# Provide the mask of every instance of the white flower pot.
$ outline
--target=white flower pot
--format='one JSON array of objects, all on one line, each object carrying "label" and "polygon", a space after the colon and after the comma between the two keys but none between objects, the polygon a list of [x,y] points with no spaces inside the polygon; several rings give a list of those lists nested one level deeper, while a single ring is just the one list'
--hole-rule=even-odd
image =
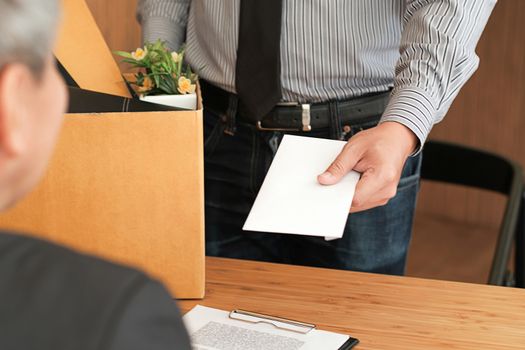
[{"label": "white flower pot", "polygon": [[197,102],[197,96],[195,92],[191,94],[179,95],[158,95],[140,96],[140,99],[147,102],[160,104],[169,106],[182,108],[192,110],[196,110]]}]

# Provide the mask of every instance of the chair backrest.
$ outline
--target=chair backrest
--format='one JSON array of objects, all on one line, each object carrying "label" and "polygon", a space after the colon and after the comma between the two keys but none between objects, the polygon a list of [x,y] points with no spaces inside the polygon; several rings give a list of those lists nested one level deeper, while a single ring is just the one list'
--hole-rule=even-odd
[{"label": "chair backrest", "polygon": [[521,167],[513,161],[492,153],[451,143],[436,141],[428,141],[425,145],[423,152],[423,160],[421,174],[422,179],[461,185],[494,191],[505,194],[508,198],[489,277],[488,284],[504,285],[507,271],[507,266],[516,234],[518,220],[523,192],[523,175]]}]

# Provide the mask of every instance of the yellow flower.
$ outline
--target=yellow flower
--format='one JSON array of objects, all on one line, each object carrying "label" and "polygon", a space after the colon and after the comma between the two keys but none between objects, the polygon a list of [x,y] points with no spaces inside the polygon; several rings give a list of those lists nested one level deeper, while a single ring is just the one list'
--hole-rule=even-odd
[{"label": "yellow flower", "polygon": [[138,91],[141,92],[146,92],[150,91],[153,87],[153,83],[151,79],[149,77],[145,77],[141,86],[138,86]]},{"label": "yellow flower", "polygon": [[131,54],[132,58],[138,61],[140,61],[144,59],[146,57],[147,53],[148,52],[146,48],[142,49],[143,48],[137,48],[136,51],[132,52]]},{"label": "yellow flower", "polygon": [[178,81],[178,91],[182,94],[193,93],[195,92],[196,86],[195,84],[191,84],[191,80],[184,77],[180,77]]},{"label": "yellow flower", "polygon": [[172,52],[171,54],[173,59],[176,63],[179,63],[182,59],[182,55],[181,55],[176,52]]}]

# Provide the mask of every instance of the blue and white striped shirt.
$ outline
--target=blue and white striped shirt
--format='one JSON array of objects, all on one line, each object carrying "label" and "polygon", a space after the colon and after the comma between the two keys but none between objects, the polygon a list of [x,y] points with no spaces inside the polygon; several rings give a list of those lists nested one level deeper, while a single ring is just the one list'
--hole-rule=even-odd
[{"label": "blue and white striped shirt", "polygon": [[[283,101],[314,102],[348,98],[368,93],[393,89],[390,101],[381,120],[400,122],[412,130],[423,144],[433,125],[443,118],[460,89],[478,67],[479,60],[474,49],[497,0],[283,0],[283,13],[281,43],[281,76]],[[240,0],[139,0],[138,17],[142,24],[144,41],[153,41],[159,38],[166,40],[171,48],[177,48],[186,39],[186,59],[201,77],[231,92],[235,92],[235,73]]]}]

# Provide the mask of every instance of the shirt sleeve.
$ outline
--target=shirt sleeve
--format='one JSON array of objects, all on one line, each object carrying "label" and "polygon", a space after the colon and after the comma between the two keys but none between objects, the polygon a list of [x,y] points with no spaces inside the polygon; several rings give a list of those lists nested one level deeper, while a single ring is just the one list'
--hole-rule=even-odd
[{"label": "shirt sleeve", "polygon": [[406,9],[404,15],[404,26],[400,46],[400,57],[396,65],[394,86],[390,100],[380,122],[391,121],[399,122],[409,128],[419,139],[419,147],[416,153],[420,151],[433,125],[442,120],[460,89],[475,71],[479,63],[479,59],[475,52],[475,48],[495,4],[497,0],[406,0]]},{"label": "shirt sleeve", "polygon": [[142,27],[142,38],[143,42],[153,42],[159,39],[166,41],[168,47],[173,50],[178,50],[185,40],[186,27],[188,19],[189,4],[190,0],[139,0],[137,8],[137,18]]}]

